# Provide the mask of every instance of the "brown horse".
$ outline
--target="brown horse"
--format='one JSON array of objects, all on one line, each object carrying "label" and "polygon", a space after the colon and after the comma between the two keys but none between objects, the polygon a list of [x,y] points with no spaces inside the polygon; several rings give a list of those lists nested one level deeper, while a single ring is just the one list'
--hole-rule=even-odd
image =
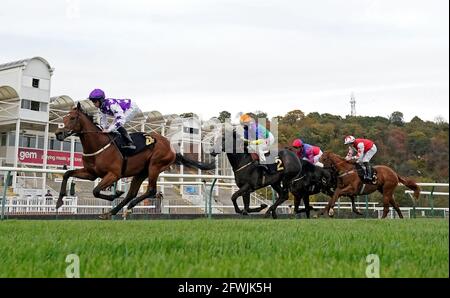
[{"label": "brown horse", "polygon": [[398,204],[394,198],[394,191],[399,182],[414,191],[414,197],[418,199],[420,192],[420,187],[413,180],[399,176],[395,171],[388,167],[382,165],[373,167],[377,173],[377,179],[375,184],[364,184],[359,177],[354,163],[348,161],[334,153],[328,151],[322,154],[321,161],[325,167],[331,167],[336,169],[339,174],[337,187],[332,198],[331,199],[323,212],[328,212],[328,216],[333,216],[334,212],[333,208],[337,199],[341,196],[348,196],[353,197],[360,195],[369,194],[377,190],[383,195],[383,214],[382,218],[386,217],[389,211],[389,204],[391,204],[398,214],[400,218],[403,218],[401,211]]},{"label": "brown horse", "polygon": [[[123,157],[111,136],[100,129],[82,109],[80,103],[63,118],[64,128],[57,130],[56,135],[59,140],[63,140],[67,137],[75,134],[79,136],[83,149],[83,168],[68,171],[64,174],[60,192],[56,207],[57,208],[63,205],[63,198],[66,194],[67,181],[70,177],[74,177],[93,181],[98,178],[102,178],[99,184],[94,188],[93,193],[95,197],[111,201],[121,196],[124,192],[117,192],[112,195],[101,194],[101,191],[107,188],[123,177],[133,177],[129,191],[124,200],[108,212],[102,215],[101,219],[107,219],[116,214],[128,203],[127,210],[131,210],[138,203],[147,198],[154,198],[157,194],[157,182],[159,174],[167,169],[174,163],[180,164],[205,170],[209,170],[215,168],[215,163],[206,164],[188,159],[175,151],[171,148],[169,140],[155,132],[150,134],[155,141],[154,147],[147,147],[142,151],[135,155],[128,157],[127,163],[123,162]],[[148,177],[148,187],[146,192],[140,196],[136,197],[142,182]],[[125,217],[128,212],[124,212]]]}]

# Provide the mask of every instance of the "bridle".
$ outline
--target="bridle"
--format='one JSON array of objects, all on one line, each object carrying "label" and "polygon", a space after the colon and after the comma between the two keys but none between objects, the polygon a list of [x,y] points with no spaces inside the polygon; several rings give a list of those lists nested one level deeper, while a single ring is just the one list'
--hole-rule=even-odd
[{"label": "bridle", "polygon": [[[89,130],[85,131],[75,132],[72,130],[68,131],[64,130],[63,132],[64,134],[64,138],[66,138],[73,135],[80,135],[94,133],[99,134],[99,133],[103,134],[107,134],[101,130]],[[101,153],[111,146],[116,138],[112,138],[111,137],[110,142],[97,151],[92,153],[84,153],[83,151],[82,155],[85,157],[91,157],[97,155]],[[79,121],[79,115],[77,114],[78,115],[74,118]],[[70,114],[65,115],[69,117]],[[81,111],[77,111],[78,113]]]}]

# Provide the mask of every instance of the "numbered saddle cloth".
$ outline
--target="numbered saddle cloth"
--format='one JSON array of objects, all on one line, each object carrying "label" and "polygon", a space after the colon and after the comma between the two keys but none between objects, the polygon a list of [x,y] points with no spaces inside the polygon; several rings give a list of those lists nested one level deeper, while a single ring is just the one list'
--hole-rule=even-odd
[{"label": "numbered saddle cloth", "polygon": [[126,144],[126,142],[119,133],[114,133],[113,137],[115,138],[115,142],[117,146],[121,152],[123,156],[127,156],[127,157],[135,155],[139,153],[145,149],[151,147],[153,147],[156,142],[156,139],[151,136],[151,135],[147,133],[138,132],[136,133],[131,133],[130,136],[133,140],[135,147],[136,145],[136,150],[124,149],[121,147]]}]

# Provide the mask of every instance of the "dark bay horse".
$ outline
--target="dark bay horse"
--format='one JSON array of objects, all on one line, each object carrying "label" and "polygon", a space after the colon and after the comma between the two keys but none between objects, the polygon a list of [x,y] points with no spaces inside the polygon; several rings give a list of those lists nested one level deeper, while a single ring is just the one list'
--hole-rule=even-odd
[{"label": "dark bay horse", "polygon": [[[225,150],[229,161],[232,167],[235,177],[236,185],[240,188],[231,197],[236,213],[246,215],[252,212],[259,212],[268,206],[264,204],[257,208],[250,208],[250,194],[256,190],[270,185],[277,193],[278,197],[276,201],[266,212],[266,217],[271,214],[273,219],[277,219],[276,209],[279,205],[288,199],[290,180],[298,174],[301,169],[301,165],[295,153],[288,150],[280,150],[278,155],[279,159],[278,163],[282,164],[283,170],[278,171],[269,174],[253,160],[250,154],[247,150],[247,145],[240,135],[233,128],[232,132],[223,133],[214,140],[213,150],[210,152],[214,157]],[[232,136],[233,146],[230,151],[226,143],[225,135]],[[244,210],[241,210],[237,204],[237,198],[243,196]]]},{"label": "dark bay horse", "polygon": [[324,212],[328,212],[328,216],[333,216],[334,212],[333,208],[336,201],[340,196],[354,196],[368,194],[378,190],[383,196],[383,214],[382,218],[386,217],[389,211],[389,204],[391,204],[398,214],[399,218],[403,218],[401,211],[398,204],[394,198],[394,189],[398,186],[399,182],[414,191],[414,197],[418,200],[420,192],[420,187],[411,179],[399,176],[396,172],[389,167],[381,165],[373,167],[377,173],[377,179],[375,184],[372,183],[366,184],[361,181],[354,163],[348,161],[334,153],[327,151],[323,153],[323,154],[320,160],[326,167],[334,167],[339,173],[337,186],[335,191]]},{"label": "dark bay horse", "polygon": [[[290,190],[294,197],[294,209],[295,215],[305,211],[307,218],[310,218],[310,211],[314,209],[310,206],[309,201],[310,196],[321,192],[331,197],[334,193],[337,182],[337,175],[331,169],[318,167],[305,160],[301,159],[301,170],[296,177],[293,178],[290,185]],[[301,200],[304,200],[305,210],[299,210]]]},{"label": "dark bay horse", "polygon": [[[102,215],[101,219],[107,219],[116,214],[127,204],[128,211],[144,199],[149,198],[155,198],[157,191],[157,181],[159,174],[175,163],[205,170],[215,169],[215,163],[206,164],[188,159],[173,150],[168,139],[156,133],[149,134],[155,141],[154,147],[147,147],[142,151],[135,155],[128,157],[126,168],[122,169],[124,165],[122,155],[111,136],[100,129],[82,109],[80,103],[63,118],[64,128],[57,130],[56,135],[60,141],[71,135],[78,135],[83,148],[83,168],[68,171],[64,174],[60,192],[56,207],[57,208],[63,205],[63,198],[66,194],[67,181],[70,177],[74,177],[93,181],[98,178],[102,178],[99,184],[94,188],[93,193],[95,197],[111,201],[121,196],[124,192],[117,192],[112,195],[101,194],[101,192],[123,177],[133,177],[129,190],[124,200],[108,212]],[[142,182],[148,177],[148,187],[145,193],[140,196],[136,197]],[[128,212],[124,212],[125,218]]]},{"label": "dark bay horse", "polygon": [[[309,196],[316,194],[320,192],[332,197],[337,186],[338,171],[333,167],[324,167],[324,168],[313,165],[307,161],[303,159],[299,161],[302,163],[302,170],[291,182],[290,190],[294,197],[294,211],[297,215],[305,211],[307,218],[310,218],[310,211],[315,209],[309,205]],[[346,195],[351,199],[352,211],[360,216],[362,214],[356,207],[355,201],[356,199],[356,195]],[[305,209],[299,209],[299,206],[302,199],[304,201]]]}]

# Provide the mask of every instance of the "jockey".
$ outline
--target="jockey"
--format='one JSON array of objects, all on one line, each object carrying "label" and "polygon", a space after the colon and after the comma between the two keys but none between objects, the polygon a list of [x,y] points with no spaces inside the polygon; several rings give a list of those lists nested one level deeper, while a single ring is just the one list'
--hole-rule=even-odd
[{"label": "jockey", "polygon": [[[373,141],[366,139],[356,138],[350,135],[345,137],[344,142],[345,146],[350,144],[348,153],[345,159],[348,160],[356,160],[356,162],[360,164],[364,171],[364,179],[371,179],[372,177],[371,169],[369,165],[370,160],[374,156],[377,151],[377,148]],[[353,156],[354,151],[356,151],[356,156]]]},{"label": "jockey", "polygon": [[295,139],[292,144],[292,145],[294,149],[295,147],[297,156],[301,159],[308,161],[316,166],[323,167],[323,165],[319,160],[323,153],[320,147],[304,143],[301,139]]},{"label": "jockey", "polygon": [[240,122],[244,127],[244,139],[249,142],[249,146],[254,152],[258,152],[257,153],[261,162],[266,162],[265,153],[269,152],[269,148],[275,141],[273,134],[266,128],[262,125],[256,123],[255,119],[247,114],[243,114],[240,118]]},{"label": "jockey", "polygon": [[[129,99],[121,99],[105,98],[105,93],[100,89],[95,89],[90,93],[89,98],[98,109],[99,107],[101,114],[101,124],[103,131],[108,133],[117,130],[126,141],[126,145],[122,146],[122,148],[134,150],[136,147],[132,139],[124,128],[124,124],[134,118],[141,111],[137,105]],[[113,116],[114,120],[112,124],[108,126],[107,115]]]}]

